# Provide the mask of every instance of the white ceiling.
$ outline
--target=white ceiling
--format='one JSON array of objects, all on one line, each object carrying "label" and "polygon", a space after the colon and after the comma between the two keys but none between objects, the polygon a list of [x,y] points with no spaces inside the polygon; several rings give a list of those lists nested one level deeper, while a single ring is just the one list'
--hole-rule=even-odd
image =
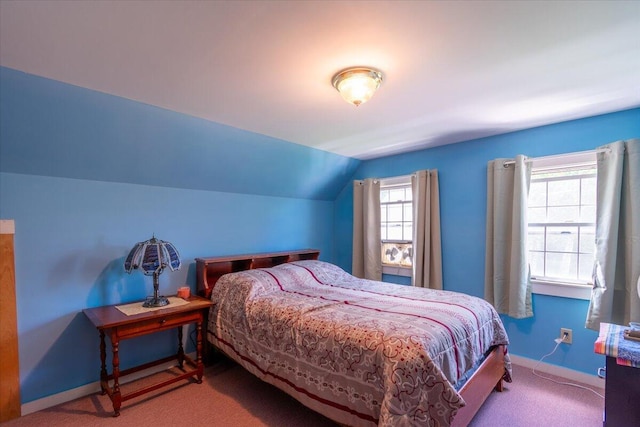
[{"label": "white ceiling", "polygon": [[[366,159],[640,106],[640,2],[480,1],[437,2],[433,1],[215,1],[1,1],[0,6],[0,65],[285,140],[352,157]],[[343,101],[331,85],[332,75],[347,66],[369,65],[384,71],[384,83],[370,102],[357,108]]]}]

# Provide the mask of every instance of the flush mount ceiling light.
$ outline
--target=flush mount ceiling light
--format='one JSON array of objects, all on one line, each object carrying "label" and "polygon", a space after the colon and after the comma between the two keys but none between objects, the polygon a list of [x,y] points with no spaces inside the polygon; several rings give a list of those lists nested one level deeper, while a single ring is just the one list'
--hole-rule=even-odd
[{"label": "flush mount ceiling light", "polygon": [[379,87],[382,81],[382,72],[370,68],[358,67],[356,68],[349,68],[341,71],[333,77],[332,84],[345,100],[353,105],[357,106],[368,101]]}]

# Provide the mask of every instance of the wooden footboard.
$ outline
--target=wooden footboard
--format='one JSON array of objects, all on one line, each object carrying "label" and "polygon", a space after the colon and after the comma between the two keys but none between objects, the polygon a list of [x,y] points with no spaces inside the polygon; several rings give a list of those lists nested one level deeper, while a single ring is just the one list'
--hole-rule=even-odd
[{"label": "wooden footboard", "polygon": [[505,372],[504,358],[505,350],[504,346],[497,346],[489,355],[482,364],[462,388],[460,392],[467,405],[459,409],[452,422],[451,427],[463,427],[467,426],[489,395],[493,390],[502,391],[502,378]]}]

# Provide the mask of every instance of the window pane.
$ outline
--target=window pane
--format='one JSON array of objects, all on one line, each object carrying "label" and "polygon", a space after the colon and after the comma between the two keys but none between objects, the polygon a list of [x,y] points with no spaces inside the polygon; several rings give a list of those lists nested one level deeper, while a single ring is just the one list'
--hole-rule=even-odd
[{"label": "window pane", "polygon": [[390,202],[403,201],[405,196],[404,193],[404,188],[396,188],[394,189],[390,189],[389,192],[389,200]]},{"label": "window pane", "polygon": [[596,206],[596,177],[591,178],[585,178],[581,180],[581,203],[584,205],[591,205]]},{"label": "window pane", "polygon": [[412,240],[412,223],[410,222],[406,223],[404,223],[403,236],[403,240]]},{"label": "window pane", "polygon": [[548,208],[548,216],[547,221],[552,222],[568,222],[573,221],[579,218],[579,206],[551,207]]},{"label": "window pane", "polygon": [[595,253],[595,227],[580,227],[580,239],[579,252],[591,254]]},{"label": "window pane", "polygon": [[412,201],[412,190],[410,186],[406,188],[405,189],[405,198],[404,200],[408,201]]},{"label": "window pane", "polygon": [[550,181],[548,183],[548,202],[549,206],[575,205],[579,205],[580,187],[580,181],[575,179],[570,180]]},{"label": "window pane", "polygon": [[412,220],[412,204],[408,203],[404,203],[403,205],[404,211],[404,221],[408,221],[411,222]]},{"label": "window pane", "polygon": [[595,205],[593,206],[582,206],[581,209],[581,213],[580,222],[584,222],[595,223],[596,215],[596,207]]},{"label": "window pane", "polygon": [[545,231],[545,227],[529,227],[528,232],[528,242],[529,250],[536,251],[544,251],[545,246],[544,245]]},{"label": "window pane", "polygon": [[383,223],[387,221],[387,205],[382,205],[381,208],[381,222]]},{"label": "window pane", "polygon": [[529,207],[546,207],[546,182],[531,182],[530,186],[529,197],[528,201]]},{"label": "window pane", "polygon": [[537,223],[546,222],[546,207],[543,207],[539,208],[529,208],[528,211],[528,221],[532,223]]},{"label": "window pane", "polygon": [[389,200],[389,190],[385,190],[381,189],[380,194],[380,202],[383,203],[387,203]]},{"label": "window pane", "polygon": [[577,275],[577,254],[550,253],[546,253],[546,276],[555,278],[564,279],[575,280]]},{"label": "window pane", "polygon": [[537,252],[529,251],[529,260],[531,272],[531,275],[537,277],[541,277],[545,276],[544,267],[544,252]]},{"label": "window pane", "polygon": [[398,222],[402,221],[402,207],[403,206],[395,204],[397,205],[388,205],[388,221],[391,221]]},{"label": "window pane", "polygon": [[387,232],[387,228],[386,224],[382,224],[381,227],[381,238],[382,240],[386,240],[388,239]]},{"label": "window pane", "polygon": [[395,223],[388,223],[387,238],[389,240],[403,240],[402,235],[402,225],[403,224],[394,222]]},{"label": "window pane", "polygon": [[578,246],[578,232],[577,227],[573,228],[561,227],[547,227],[546,242],[546,251],[565,252],[577,252]]},{"label": "window pane", "polygon": [[590,282],[592,281],[592,275],[594,260],[594,256],[591,254],[579,254],[579,275],[577,279]]}]

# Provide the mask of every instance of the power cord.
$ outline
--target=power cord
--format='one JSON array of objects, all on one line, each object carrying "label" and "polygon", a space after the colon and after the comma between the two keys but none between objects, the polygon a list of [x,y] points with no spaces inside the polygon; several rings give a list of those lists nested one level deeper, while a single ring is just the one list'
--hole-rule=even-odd
[{"label": "power cord", "polygon": [[536,364],[532,369],[532,373],[536,376],[548,380],[557,384],[566,385],[575,387],[590,391],[591,392],[604,399],[603,395],[588,387],[583,386],[578,384],[568,382],[558,381],[552,378],[541,375],[535,372],[538,366],[545,358],[554,354],[557,349],[564,340],[568,334],[566,334],[561,338],[555,339],[556,345],[553,350],[553,351],[543,356]]}]

